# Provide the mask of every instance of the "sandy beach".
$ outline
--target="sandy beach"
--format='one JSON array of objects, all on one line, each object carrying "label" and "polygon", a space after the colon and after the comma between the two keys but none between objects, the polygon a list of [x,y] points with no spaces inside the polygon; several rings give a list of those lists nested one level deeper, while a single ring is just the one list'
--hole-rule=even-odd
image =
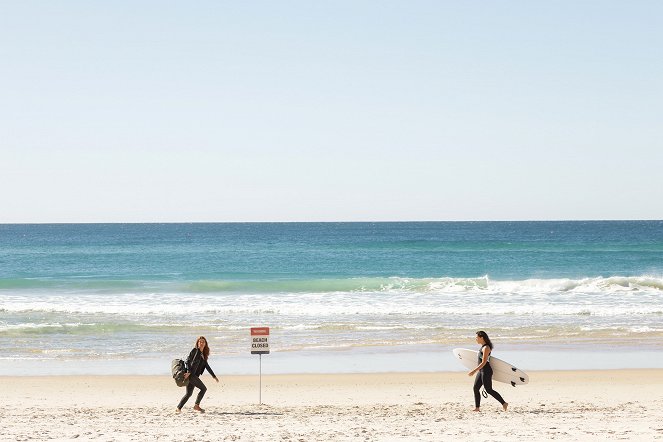
[{"label": "sandy beach", "polygon": [[482,401],[482,413],[473,412],[472,379],[461,373],[405,373],[333,375],[270,375],[262,378],[262,405],[258,404],[258,376],[221,376],[218,385],[207,375],[202,378],[209,389],[202,404],[206,414],[194,413],[192,398],[180,415],[175,415],[175,406],[183,393],[168,376],[109,376],[3,377],[3,402],[0,412],[1,440],[119,440],[206,441],[227,440],[286,441],[339,440],[431,440],[663,440],[663,370],[603,370],[581,371],[532,372],[529,385],[514,388],[501,382],[494,385],[511,405],[505,413],[492,397]]}]

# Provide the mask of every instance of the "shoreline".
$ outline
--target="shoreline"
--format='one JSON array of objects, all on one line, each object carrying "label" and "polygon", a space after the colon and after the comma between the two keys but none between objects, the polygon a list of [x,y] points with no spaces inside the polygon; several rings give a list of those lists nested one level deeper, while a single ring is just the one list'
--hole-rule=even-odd
[{"label": "shoreline", "polygon": [[[412,345],[388,347],[369,347],[332,351],[304,351],[292,352],[274,351],[262,358],[262,373],[266,375],[289,374],[409,373],[462,372],[463,368],[451,353],[452,346],[442,345]],[[649,369],[663,369],[663,349],[625,348],[614,347],[610,349],[573,345],[563,348],[524,345],[501,350],[495,356],[527,372],[553,370],[561,371],[578,370]],[[139,375],[169,375],[171,361],[178,356],[176,352],[173,356],[164,355],[138,359],[25,359],[1,358],[0,376],[9,376],[19,373],[23,376],[111,375],[125,375],[130,367],[132,373]],[[229,375],[251,375],[259,372],[259,357],[247,353],[242,355],[211,354],[210,364],[214,370]],[[457,346],[474,349],[471,345]]]},{"label": "shoreline", "polygon": [[202,378],[208,389],[201,405],[208,411],[200,415],[192,411],[193,397],[186,405],[181,415],[175,415],[174,408],[184,392],[169,376],[73,376],[2,376],[5,404],[0,409],[4,437],[13,440],[79,439],[108,440],[370,440],[502,440],[581,439],[610,440],[623,439],[646,440],[663,439],[663,368],[617,370],[530,371],[530,384],[516,387],[496,382],[492,385],[509,403],[509,411],[505,413],[493,398],[482,399],[482,413],[473,412],[472,378],[461,372],[348,374],[262,375],[262,405],[259,405],[258,375],[231,376],[217,373],[221,382],[217,385],[207,373]]}]

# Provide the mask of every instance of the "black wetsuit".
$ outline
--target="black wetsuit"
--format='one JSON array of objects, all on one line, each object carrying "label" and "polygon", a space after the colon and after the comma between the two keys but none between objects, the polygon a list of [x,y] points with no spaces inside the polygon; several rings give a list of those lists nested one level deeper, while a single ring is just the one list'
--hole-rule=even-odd
[{"label": "black wetsuit", "polygon": [[178,405],[177,409],[181,409],[191,396],[195,387],[200,390],[197,396],[195,404],[199,405],[205,394],[207,389],[203,382],[199,378],[204,372],[205,368],[211,374],[213,378],[216,378],[215,374],[205,359],[203,353],[197,348],[193,348],[188,357],[186,364],[187,370],[190,374],[188,379],[189,381],[186,387],[186,392]]},{"label": "black wetsuit", "polygon": [[[477,373],[475,379],[474,388],[475,404],[476,408],[480,408],[481,395],[480,391],[482,384],[486,392],[492,396],[502,404],[506,403],[505,402],[499,393],[492,389],[492,381],[493,371],[489,361]],[[481,348],[478,354],[477,366],[482,363],[484,345]]]}]

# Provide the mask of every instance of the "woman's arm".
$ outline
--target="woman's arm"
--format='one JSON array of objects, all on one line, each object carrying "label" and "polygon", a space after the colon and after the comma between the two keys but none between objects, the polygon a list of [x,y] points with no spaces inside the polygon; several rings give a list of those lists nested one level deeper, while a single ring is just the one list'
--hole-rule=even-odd
[{"label": "woman's arm", "polygon": [[185,366],[186,366],[186,370],[187,372],[191,372],[192,370],[192,365],[194,361],[194,358],[196,354],[197,350],[196,348],[193,348],[189,354]]},{"label": "woman's arm", "polygon": [[212,369],[208,363],[209,362],[205,361],[205,367],[207,370],[216,381],[219,382],[218,378],[215,375]]},{"label": "woman's arm", "polygon": [[189,357],[188,355],[185,365],[185,368],[184,379],[188,379],[191,373],[192,369],[191,365],[192,365],[196,349],[195,348],[189,353]]},{"label": "woman's arm", "polygon": [[480,370],[489,362],[490,349],[487,345],[483,347],[483,351],[482,362],[475,368],[469,372],[468,371],[468,376],[473,376],[476,372]]}]

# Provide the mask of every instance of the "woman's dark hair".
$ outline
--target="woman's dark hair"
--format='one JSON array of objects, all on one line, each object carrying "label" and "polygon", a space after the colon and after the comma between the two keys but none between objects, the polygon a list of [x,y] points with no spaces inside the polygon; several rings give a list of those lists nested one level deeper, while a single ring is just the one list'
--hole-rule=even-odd
[{"label": "woman's dark hair", "polygon": [[196,341],[194,348],[198,348],[198,343],[201,339],[205,342],[205,346],[203,352],[204,360],[207,361],[209,356],[210,350],[209,346],[205,337],[203,336],[199,336]]},{"label": "woman's dark hair", "polygon": [[484,341],[486,345],[488,345],[491,350],[493,349],[493,345],[490,339],[485,331],[477,331],[476,334],[477,336],[481,337]]}]

